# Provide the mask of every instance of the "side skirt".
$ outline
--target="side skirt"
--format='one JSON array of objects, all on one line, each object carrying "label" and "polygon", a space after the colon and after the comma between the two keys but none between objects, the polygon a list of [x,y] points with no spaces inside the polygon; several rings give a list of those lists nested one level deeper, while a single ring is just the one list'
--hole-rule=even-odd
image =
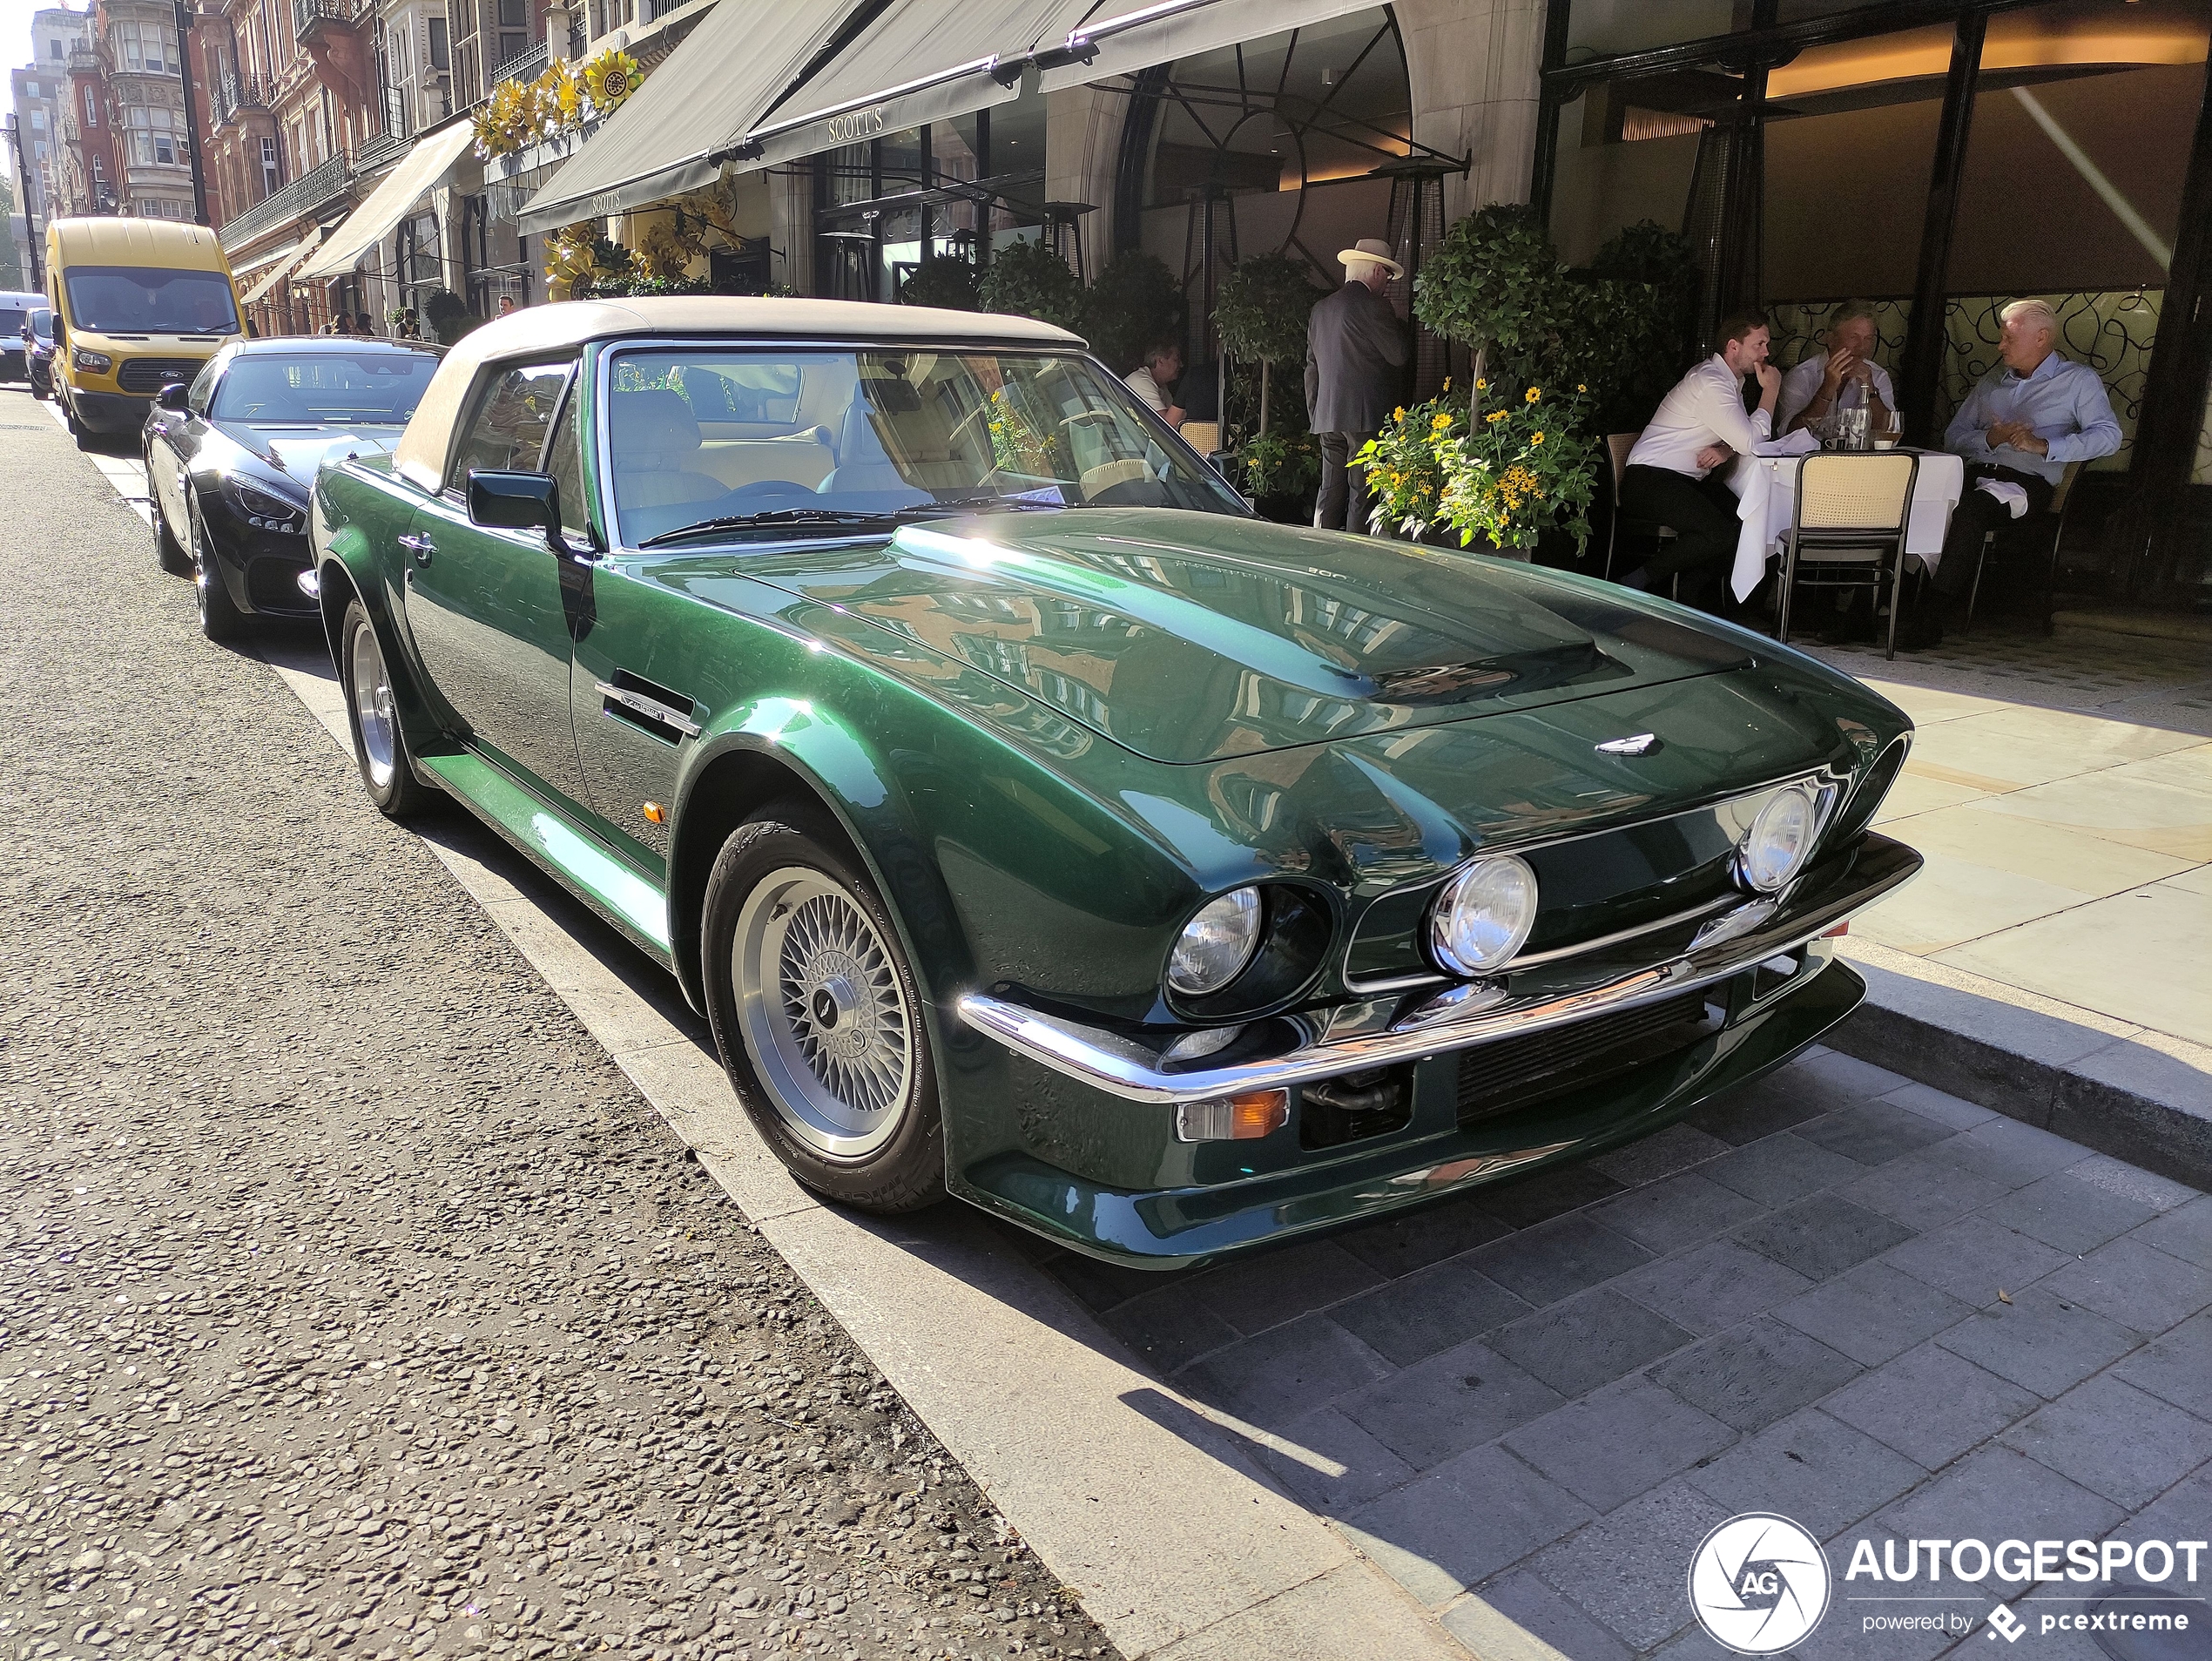
[{"label": "side skirt", "polygon": [[478,754],[464,753],[420,757],[421,770],[535,864],[552,874],[580,901],[672,973],[673,964],[665,892],[539,796]]}]

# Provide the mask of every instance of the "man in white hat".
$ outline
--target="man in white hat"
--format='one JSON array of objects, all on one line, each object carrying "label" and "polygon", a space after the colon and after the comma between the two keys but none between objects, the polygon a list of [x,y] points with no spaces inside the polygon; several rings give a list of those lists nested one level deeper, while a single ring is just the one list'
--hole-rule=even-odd
[{"label": "man in white hat", "polygon": [[1363,469],[1349,468],[1348,459],[1388,421],[1399,399],[1401,371],[1411,355],[1406,331],[1381,291],[1404,272],[1381,240],[1364,239],[1338,256],[1347,274],[1344,287],[1315,305],[1311,315],[1305,385],[1311,429],[1319,439],[1324,467],[1314,523],[1320,528],[1368,530],[1368,503]]}]

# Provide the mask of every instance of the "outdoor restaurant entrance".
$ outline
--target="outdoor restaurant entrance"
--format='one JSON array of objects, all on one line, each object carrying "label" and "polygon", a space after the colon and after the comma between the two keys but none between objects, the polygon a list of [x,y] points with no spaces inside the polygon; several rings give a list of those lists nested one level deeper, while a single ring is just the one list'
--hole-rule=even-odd
[{"label": "outdoor restaurant entrance", "polygon": [[2044,297],[2060,314],[2062,352],[2099,370],[2126,436],[2119,453],[2091,464],[2078,486],[2062,562],[2113,598],[2169,601],[2212,594],[2212,426],[2209,424],[2204,220],[2212,211],[2212,132],[2206,117],[2207,0],[2055,0],[2038,4],[1837,3],[1837,0],[1551,0],[1533,184],[1563,258],[1575,264],[1628,224],[1651,218],[1692,237],[1703,267],[1704,327],[1736,303],[1764,304],[1776,315],[1776,360],[1793,362],[1844,299],[1872,300],[1910,436],[1933,441],[1975,381],[1995,365],[2000,307],[2018,296]]}]

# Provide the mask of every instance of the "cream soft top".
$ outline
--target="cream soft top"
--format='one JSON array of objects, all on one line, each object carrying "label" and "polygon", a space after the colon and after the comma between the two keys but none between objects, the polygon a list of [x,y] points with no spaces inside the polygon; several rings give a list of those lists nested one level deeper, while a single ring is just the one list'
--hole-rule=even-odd
[{"label": "cream soft top", "polygon": [[867,344],[963,342],[1016,347],[1083,347],[1082,339],[1056,327],[1014,315],[847,301],[781,298],[697,296],[570,301],[528,307],[482,325],[448,349],[394,452],[395,469],[427,490],[436,491],[443,481],[454,429],[479,368],[489,361],[542,354],[610,337],[720,335],[779,341],[827,340]]}]

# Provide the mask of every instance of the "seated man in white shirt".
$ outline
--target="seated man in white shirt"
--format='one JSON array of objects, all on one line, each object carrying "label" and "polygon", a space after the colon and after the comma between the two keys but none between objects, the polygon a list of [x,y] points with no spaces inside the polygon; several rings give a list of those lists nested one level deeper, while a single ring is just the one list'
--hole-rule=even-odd
[{"label": "seated man in white shirt", "polygon": [[[1782,376],[1766,360],[1770,337],[1767,319],[1759,312],[1743,312],[1724,320],[1720,328],[1720,350],[1691,369],[1666,396],[1629,454],[1622,481],[1619,510],[1629,517],[1664,524],[1677,533],[1641,567],[1616,579],[1631,587],[1662,591],[1678,573],[1685,577],[1682,598],[1696,604],[1730,569],[1741,532],[1737,496],[1727,488],[1726,474],[1737,455],[1802,453],[1817,443],[1809,433],[1773,440],[1773,418]],[[1756,375],[1760,395],[1757,410],[1747,413],[1742,391],[1744,376]]]},{"label": "seated man in white shirt", "polygon": [[1186,409],[1171,402],[1167,389],[1176,385],[1184,372],[1181,345],[1163,340],[1146,347],[1143,361],[1124,379],[1145,406],[1162,416],[1170,427],[1180,429],[1186,417]]},{"label": "seated man in white shirt", "polygon": [[1873,310],[1866,302],[1853,300],[1840,307],[1822,333],[1824,349],[1807,356],[1784,376],[1776,408],[1777,431],[1784,436],[1804,427],[1817,431],[1833,410],[1846,385],[1859,387],[1870,412],[1870,428],[1877,434],[1888,429],[1897,402],[1889,373],[1871,359],[1879,341]]}]

